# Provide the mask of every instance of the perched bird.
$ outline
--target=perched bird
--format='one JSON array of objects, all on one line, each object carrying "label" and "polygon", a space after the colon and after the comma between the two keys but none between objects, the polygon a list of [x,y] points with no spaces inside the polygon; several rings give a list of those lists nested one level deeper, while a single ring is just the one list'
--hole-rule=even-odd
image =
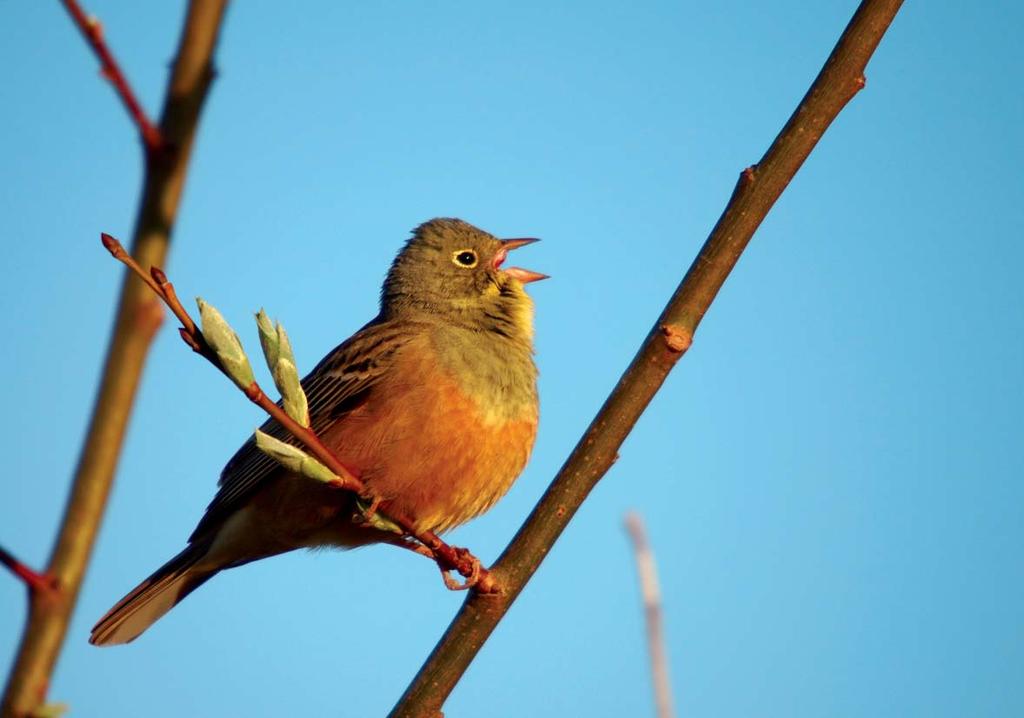
[{"label": "perched bird", "polygon": [[[536,239],[499,239],[459,219],[434,219],[419,226],[395,259],[383,285],[378,316],[327,355],[301,383],[308,397],[312,428],[345,465],[354,471],[374,494],[413,521],[417,530],[445,531],[482,513],[504,495],[526,464],[534,442],[538,421],[537,372],[533,359],[533,304],[522,286],[546,275],[515,267],[502,267],[508,252]],[[357,522],[353,495],[289,472],[249,441],[239,449],[221,473],[219,490],[184,549],[116,604],[94,627],[89,642],[100,646],[132,641],[191,592],[220,571],[301,547],[352,547],[395,539],[395,535]],[[287,433],[272,419],[262,429],[286,441]]]}]

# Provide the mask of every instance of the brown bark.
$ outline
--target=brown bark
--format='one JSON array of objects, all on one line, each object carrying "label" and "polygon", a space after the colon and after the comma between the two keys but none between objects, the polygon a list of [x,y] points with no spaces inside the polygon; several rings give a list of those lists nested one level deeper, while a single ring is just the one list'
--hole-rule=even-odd
[{"label": "brown bark", "polygon": [[[3,697],[0,713],[6,718],[29,716],[45,703],[49,680],[59,655],[107,500],[142,369],[153,336],[163,317],[158,302],[140,281],[128,274],[123,285],[100,387],[59,531],[45,573],[56,585],[52,591],[30,591],[29,614]],[[131,252],[146,264],[162,264],[166,256],[200,112],[214,74],[211,60],[227,0],[193,0],[189,5],[159,124],[160,147],[154,150],[140,125],[147,151],[145,179]]]},{"label": "brown bark", "polygon": [[839,112],[864,85],[864,68],[901,5],[901,0],[863,0],[813,84],[759,163],[744,170],[724,211],[698,255],[622,377],[530,516],[491,570],[502,592],[498,594],[471,593],[427,660],[391,712],[392,717],[436,717],[458,681],[592,489],[614,463],[618,449],[689,344],[695,330],[760,223]]}]

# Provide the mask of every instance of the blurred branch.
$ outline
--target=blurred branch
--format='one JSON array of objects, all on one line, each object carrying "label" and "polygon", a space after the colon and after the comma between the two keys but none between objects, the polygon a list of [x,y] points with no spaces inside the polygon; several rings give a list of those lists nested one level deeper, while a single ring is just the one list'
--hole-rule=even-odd
[{"label": "blurred branch", "polygon": [[633,544],[645,616],[648,648],[650,659],[657,718],[673,718],[674,712],[666,649],[665,645],[660,591],[655,562],[647,538],[643,520],[638,513],[631,511],[626,514],[624,524]]},{"label": "blurred branch", "polygon": [[760,162],[744,170],[724,211],[698,255],[622,377],[530,516],[491,570],[503,592],[494,596],[472,592],[391,713],[392,717],[434,717],[488,637],[525,586],[591,490],[613,464],[619,448],[671,370],[689,346],[695,330],[755,231],[835,117],[864,85],[864,68],[902,3],[901,0],[863,0],[813,84]]},{"label": "blurred branch", "polygon": [[101,63],[101,73],[112,85],[125,106],[130,116],[137,126],[147,152],[157,152],[163,145],[163,139],[159,130],[149,119],[134,94],[124,74],[107,46],[103,36],[102,26],[97,18],[87,15],[76,0],[61,0],[67,11],[87,42],[91,46]]},{"label": "blurred branch", "polygon": [[[420,545],[401,543],[397,545],[411,549],[437,562],[447,587],[453,590],[462,590],[474,587],[479,591],[490,592],[495,590],[490,574],[469,551],[448,545],[433,532],[416,529],[413,520],[394,511],[389,502],[373,495],[361,480],[328,449],[312,429],[297,422],[281,406],[270,399],[249,372],[241,385],[231,373],[181,303],[171,282],[159,267],[153,265],[148,273],[124,249],[115,237],[105,233],[100,236],[104,246],[114,258],[123,263],[162,300],[181,323],[179,334],[186,344],[234,382],[248,398],[282,426],[338,478],[332,484],[338,489],[354,492],[370,506],[363,514],[369,522],[378,511],[404,531],[402,538],[414,538]],[[455,570],[468,580],[460,585],[448,576],[448,570]]]},{"label": "blurred branch", "polygon": [[32,569],[17,559],[5,549],[0,546],[0,564],[6,568],[16,577],[24,583],[31,593],[47,591],[54,587],[54,583],[51,578]]},{"label": "blurred branch", "polygon": [[[60,529],[45,572],[56,582],[54,591],[32,593],[27,620],[0,707],[3,718],[30,716],[44,703],[50,677],[59,654],[104,511],[143,365],[153,336],[162,319],[162,310],[143,284],[129,274],[124,281],[101,382]],[[189,5],[166,93],[159,128],[162,152],[148,152],[145,177],[132,246],[133,254],[149,264],[163,264],[179,203],[200,112],[214,75],[211,61],[227,0],[192,0]]]}]

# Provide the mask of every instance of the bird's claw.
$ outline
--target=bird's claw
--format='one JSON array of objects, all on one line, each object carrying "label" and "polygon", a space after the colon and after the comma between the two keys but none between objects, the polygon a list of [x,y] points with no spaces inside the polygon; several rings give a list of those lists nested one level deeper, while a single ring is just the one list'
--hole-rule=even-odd
[{"label": "bird's claw", "polygon": [[[453,564],[449,561],[438,561],[444,583],[449,590],[458,591],[473,589],[477,592],[487,594],[500,592],[497,583],[489,570],[483,567],[479,559],[466,549],[453,547],[457,563]],[[465,577],[465,581],[461,582],[451,575],[451,571],[457,571]]]},{"label": "bird's claw", "polygon": [[470,562],[469,574],[464,582],[459,582],[459,580],[453,577],[450,572],[458,567],[447,568],[439,562],[439,566],[445,586],[450,590],[455,591],[467,590],[477,585],[483,575],[488,573],[482,566],[480,560],[464,549],[455,549],[459,554],[459,559],[464,563],[467,558]]}]

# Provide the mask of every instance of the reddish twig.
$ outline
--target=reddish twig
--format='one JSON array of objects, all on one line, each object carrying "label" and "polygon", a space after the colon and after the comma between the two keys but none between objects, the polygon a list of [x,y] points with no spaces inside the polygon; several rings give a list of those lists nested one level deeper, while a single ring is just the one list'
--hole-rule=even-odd
[{"label": "reddish twig", "polygon": [[57,586],[54,578],[46,574],[35,571],[17,559],[8,551],[0,546],[0,563],[25,584],[32,593],[39,593],[54,590]]},{"label": "reddish twig", "polygon": [[675,715],[673,707],[672,693],[664,635],[660,590],[653,553],[648,542],[643,521],[638,513],[631,511],[626,514],[624,524],[633,544],[644,610],[657,718],[671,718]]},{"label": "reddish twig", "polygon": [[107,46],[103,36],[102,26],[97,18],[87,15],[76,0],[61,0],[76,25],[101,62],[101,73],[113,86],[133,121],[137,126],[144,145],[148,153],[155,153],[165,145],[162,133],[150,120],[141,106],[121,69]]},{"label": "reddish twig", "polygon": [[[373,511],[379,510],[402,529],[406,536],[413,538],[430,551],[430,557],[440,566],[447,588],[454,590],[474,589],[486,593],[497,591],[497,587],[490,574],[468,550],[448,545],[433,532],[416,529],[412,520],[391,510],[389,502],[381,500],[372,493],[353,471],[346,467],[309,427],[302,426],[266,395],[258,383],[254,381],[243,393],[290,433],[318,460],[339,477],[336,488],[353,492],[371,505]],[[168,307],[182,325],[179,331],[183,341],[222,372],[226,372],[220,360],[180,301],[172,284],[160,268],[152,267],[148,273],[130,256],[117,239],[103,232],[100,240],[114,258],[123,263],[146,284]],[[463,583],[456,582],[447,573],[451,570],[456,571],[466,579]]]}]

